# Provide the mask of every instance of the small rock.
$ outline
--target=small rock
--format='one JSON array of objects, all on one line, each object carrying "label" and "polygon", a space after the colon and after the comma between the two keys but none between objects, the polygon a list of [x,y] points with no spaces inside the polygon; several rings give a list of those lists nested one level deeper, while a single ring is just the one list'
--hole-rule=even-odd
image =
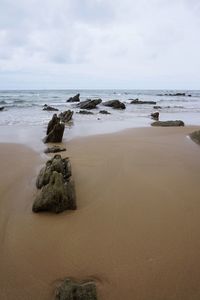
[{"label": "small rock", "polygon": [[59,115],[59,117],[62,122],[67,123],[71,120],[74,112],[70,110],[66,110],[68,111],[61,112]]},{"label": "small rock", "polygon": [[155,106],[152,108],[157,109],[162,109],[162,107],[160,106]]},{"label": "small rock", "polygon": [[100,110],[99,113],[102,114],[111,114],[111,113],[105,110]]},{"label": "small rock", "polygon": [[138,99],[134,99],[136,100],[133,100],[129,103],[132,104],[149,104],[152,105],[157,103],[154,101],[142,101]]},{"label": "small rock", "polygon": [[77,112],[78,114],[89,115],[93,115],[93,112],[92,112],[85,110],[79,110],[81,111]]},{"label": "small rock", "polygon": [[57,288],[56,293],[56,300],[97,300],[97,295],[96,286],[94,282],[92,281],[88,281],[80,283],[75,282],[70,279],[65,279],[59,287]]},{"label": "small rock", "polygon": [[151,113],[151,118],[155,120],[159,120],[159,112],[154,112],[156,113]]},{"label": "small rock", "polygon": [[48,153],[46,154],[51,153],[56,153],[64,151],[66,151],[66,148],[61,148],[58,146],[52,146],[54,147],[50,147],[44,150],[44,153]]},{"label": "small rock", "polygon": [[180,120],[174,120],[176,121],[171,120],[169,121],[157,121],[151,124],[153,126],[169,127],[177,127],[184,126],[184,122]]},{"label": "small rock", "polygon": [[57,111],[59,110],[55,108],[47,105],[45,104],[43,108],[44,111]]},{"label": "small rock", "polygon": [[80,100],[80,94],[79,93],[74,96],[69,98],[66,102],[79,102]]},{"label": "small rock", "polygon": [[5,108],[6,107],[0,107],[0,111],[3,111]]},{"label": "small rock", "polygon": [[113,107],[111,108],[118,109],[124,109],[126,108],[125,104],[121,102],[118,100],[109,100],[111,101],[107,101],[103,103],[104,106]]}]

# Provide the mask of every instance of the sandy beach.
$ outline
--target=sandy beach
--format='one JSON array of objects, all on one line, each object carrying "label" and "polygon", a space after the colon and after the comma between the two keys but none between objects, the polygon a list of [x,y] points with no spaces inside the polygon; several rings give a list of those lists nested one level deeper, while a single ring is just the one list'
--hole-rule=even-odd
[{"label": "sandy beach", "polygon": [[77,201],[78,210],[55,215],[47,213],[33,214],[31,209],[36,191],[35,182],[38,171],[48,158],[40,155],[24,145],[0,144],[1,163],[0,184],[0,299],[5,300],[19,299],[24,300],[32,299],[45,300],[54,299],[54,290],[58,281],[66,277],[81,279],[92,278],[96,280],[99,300],[120,300],[124,299],[145,300],[200,300],[200,260],[199,256],[200,246],[200,203],[199,199],[200,161],[200,148],[186,136],[198,127],[186,127],[184,128],[153,128],[131,129],[119,133],[87,137],[72,140],[67,143],[67,152],[62,154],[63,157],[69,156],[72,164],[73,177],[76,185]]}]

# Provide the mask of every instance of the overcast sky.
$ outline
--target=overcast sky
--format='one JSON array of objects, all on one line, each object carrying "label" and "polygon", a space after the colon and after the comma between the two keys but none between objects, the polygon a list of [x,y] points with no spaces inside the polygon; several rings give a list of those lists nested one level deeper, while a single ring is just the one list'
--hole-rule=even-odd
[{"label": "overcast sky", "polygon": [[59,88],[110,88],[157,89],[161,88],[194,89],[200,89],[200,0],[0,0],[0,89]]}]

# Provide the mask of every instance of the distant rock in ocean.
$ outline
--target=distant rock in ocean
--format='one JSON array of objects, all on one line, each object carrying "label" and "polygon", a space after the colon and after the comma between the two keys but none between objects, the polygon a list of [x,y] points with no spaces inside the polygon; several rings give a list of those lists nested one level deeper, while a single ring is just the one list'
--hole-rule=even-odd
[{"label": "distant rock in ocean", "polygon": [[80,94],[79,93],[74,96],[69,98],[66,102],[79,102],[80,100]]},{"label": "distant rock in ocean", "polygon": [[0,107],[0,111],[3,111],[5,108],[6,107]]},{"label": "distant rock in ocean", "polygon": [[154,101],[142,101],[138,99],[135,99],[131,101],[130,104],[147,104],[154,105],[157,103]]},{"label": "distant rock in ocean", "polygon": [[111,101],[107,101],[103,103],[104,106],[111,107],[115,109],[124,109],[126,108],[125,104],[121,102],[118,100],[109,100]]},{"label": "distant rock in ocean", "polygon": [[81,109],[86,109],[88,110],[95,109],[97,105],[99,105],[102,101],[101,99],[97,99],[91,100],[92,99],[87,99],[87,100],[80,102],[77,106]]},{"label": "distant rock in ocean", "polygon": [[58,109],[47,105],[46,103],[43,108],[44,111],[58,111]]}]

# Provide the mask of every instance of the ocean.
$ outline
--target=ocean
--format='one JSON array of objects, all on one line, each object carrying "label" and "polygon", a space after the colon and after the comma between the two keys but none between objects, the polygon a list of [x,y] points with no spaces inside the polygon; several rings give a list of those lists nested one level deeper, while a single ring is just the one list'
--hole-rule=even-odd
[{"label": "ocean", "polygon": [[[157,106],[161,106],[160,113],[160,120],[180,119],[184,121],[186,125],[200,125],[200,91],[194,90],[181,91],[173,90],[119,90],[114,90],[24,90],[0,91],[0,107],[5,106],[4,110],[0,112],[0,126],[19,126],[28,128],[30,127],[46,125],[55,112],[43,111],[44,103],[59,109],[59,112],[70,109],[74,111],[73,120],[66,128],[68,132],[68,137],[80,136],[113,132],[128,128],[141,127],[149,127],[152,121],[150,117],[151,113],[157,111],[152,105],[138,105],[130,104],[131,99],[137,99],[147,101],[155,101]],[[127,109],[123,110],[117,110],[106,107],[100,104],[97,109],[92,110],[93,115],[81,115],[76,113],[80,110],[76,107],[76,103],[67,103],[66,100],[79,92],[81,101],[88,99],[100,98],[104,101],[117,99],[125,103]],[[99,110],[105,109],[111,113],[110,115],[103,115],[99,114]],[[168,94],[174,94],[179,92],[185,93],[185,96],[172,96]]]}]

